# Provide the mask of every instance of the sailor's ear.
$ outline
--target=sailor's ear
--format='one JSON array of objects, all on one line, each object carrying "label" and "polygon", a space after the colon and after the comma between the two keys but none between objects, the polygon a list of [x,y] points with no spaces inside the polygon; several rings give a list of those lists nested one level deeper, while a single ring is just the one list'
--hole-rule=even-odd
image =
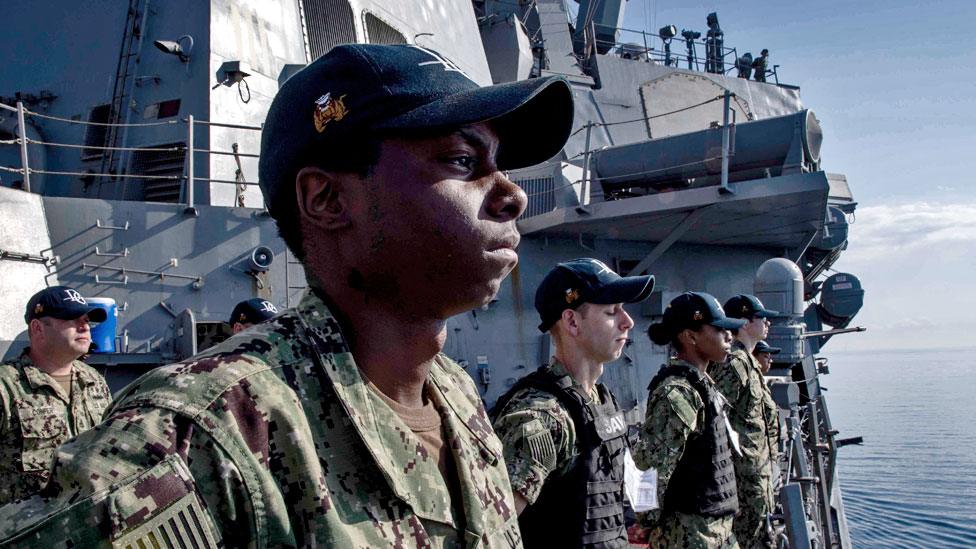
[{"label": "sailor's ear", "polygon": [[305,167],[298,172],[295,183],[298,214],[313,226],[328,230],[335,230],[344,228],[349,226],[351,221],[348,205],[348,197],[344,190],[344,183],[346,178],[339,174],[314,167]]},{"label": "sailor's ear", "polygon": [[579,335],[579,322],[580,314],[577,310],[569,309],[564,309],[561,315],[560,323],[565,331],[574,336]]}]

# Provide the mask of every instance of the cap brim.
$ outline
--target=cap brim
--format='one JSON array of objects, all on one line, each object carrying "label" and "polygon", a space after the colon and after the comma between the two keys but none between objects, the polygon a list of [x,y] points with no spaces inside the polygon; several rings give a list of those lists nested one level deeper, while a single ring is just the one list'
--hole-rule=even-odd
[{"label": "cap brim", "polygon": [[747,324],[747,320],[726,317],[722,319],[718,319],[708,323],[709,324],[716,327],[730,330],[734,329],[738,329]]},{"label": "cap brim", "polygon": [[753,316],[761,318],[772,318],[779,317],[781,313],[772,310],[762,309],[764,310],[756,311]]},{"label": "cap brim", "polygon": [[598,304],[631,303],[639,302],[644,300],[652,293],[655,282],[654,275],[642,275],[644,276],[622,277],[612,283],[605,285],[595,297],[588,301]]},{"label": "cap brim", "polygon": [[532,79],[472,89],[451,95],[440,100],[429,103],[384,122],[377,128],[384,130],[415,130],[449,128],[490,121],[499,138],[500,145],[497,160],[499,170],[517,169],[541,163],[555,156],[564,146],[572,129],[574,111],[572,90],[567,81],[558,77]]},{"label": "cap brim", "polygon": [[47,316],[63,320],[73,320],[87,314],[90,322],[104,322],[107,318],[107,314],[105,310],[100,308],[90,308],[83,306],[74,307],[61,309]]},{"label": "cap brim", "polygon": [[783,350],[781,348],[773,347],[769,347],[769,348],[760,352],[767,352],[773,355],[778,354]]}]

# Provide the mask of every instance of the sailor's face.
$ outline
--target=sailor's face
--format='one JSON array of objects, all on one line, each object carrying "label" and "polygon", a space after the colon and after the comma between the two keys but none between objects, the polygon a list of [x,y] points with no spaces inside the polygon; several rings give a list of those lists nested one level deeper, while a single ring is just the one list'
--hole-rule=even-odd
[{"label": "sailor's face", "polygon": [[765,352],[760,352],[755,354],[755,357],[760,367],[761,372],[765,375],[770,370],[772,362],[772,357],[771,353]]},{"label": "sailor's face", "polygon": [[732,338],[730,331],[710,325],[703,325],[700,330],[696,333],[694,340],[699,356],[711,362],[720,363],[725,361],[730,350]]},{"label": "sailor's face", "polygon": [[580,344],[589,357],[598,362],[603,363],[609,362],[619,358],[627,341],[629,330],[635,325],[632,319],[621,304],[599,304],[585,303],[578,309],[577,322],[579,328]]},{"label": "sailor's face", "polygon": [[36,320],[40,323],[40,346],[49,351],[61,354],[71,354],[78,358],[89,351],[91,342],[91,335],[88,315],[83,315],[73,320],[64,320],[48,317]]},{"label": "sailor's face", "polygon": [[363,286],[367,292],[414,312],[444,318],[485,304],[496,294],[502,281],[516,265],[519,235],[514,222],[526,207],[526,194],[497,169],[496,160],[499,143],[496,133],[486,124],[475,124],[439,136],[388,139],[383,142],[379,160],[370,174],[364,178],[363,204],[358,206],[360,248],[365,252],[359,268]]},{"label": "sailor's face", "polygon": [[748,320],[748,323],[738,330],[743,331],[749,334],[750,338],[756,341],[765,339],[768,334],[768,330],[770,323],[768,319],[754,316]]}]

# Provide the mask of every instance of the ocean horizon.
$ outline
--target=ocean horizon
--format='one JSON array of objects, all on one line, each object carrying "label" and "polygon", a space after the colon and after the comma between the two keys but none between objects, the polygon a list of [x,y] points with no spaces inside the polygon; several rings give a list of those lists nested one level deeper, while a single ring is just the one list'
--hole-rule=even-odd
[{"label": "ocean horizon", "polygon": [[839,438],[864,436],[864,445],[843,447],[839,450],[838,471],[853,547],[901,548],[930,547],[976,547],[976,421],[976,405],[972,378],[976,371],[975,347],[885,350],[856,350],[831,352],[828,344],[824,351],[830,373],[821,379],[831,420]]}]

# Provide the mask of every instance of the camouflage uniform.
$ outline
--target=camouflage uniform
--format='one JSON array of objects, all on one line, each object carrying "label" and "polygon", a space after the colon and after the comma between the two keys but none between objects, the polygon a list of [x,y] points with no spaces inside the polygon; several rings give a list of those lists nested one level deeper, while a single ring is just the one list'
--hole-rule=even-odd
[{"label": "camouflage uniform", "polygon": [[0,505],[31,495],[40,490],[48,481],[57,448],[70,438],[89,429],[101,421],[103,412],[111,404],[112,398],[104,379],[95,369],[77,360],[72,363],[71,395],[66,395],[62,387],[54,378],[35,366],[26,351],[18,359],[0,365],[0,480]]},{"label": "camouflage uniform", "polygon": [[741,342],[736,341],[726,363],[720,365],[710,364],[709,372],[719,390],[732,403],[729,418],[733,428],[738,433],[742,455],[735,455],[734,459],[739,498],[739,511],[734,522],[736,536],[742,546],[751,548],[769,546],[770,542],[766,533],[766,516],[773,511],[775,505],[774,492],[774,465],[778,459],[778,416],[775,404],[760,368],[754,357],[747,351]]},{"label": "camouflage uniform", "polygon": [[[553,394],[539,389],[529,388],[514,395],[493,425],[503,444],[505,460],[514,491],[518,493],[531,504],[536,501],[548,476],[554,473],[563,474],[571,469],[578,454],[575,427],[570,414]],[[564,366],[554,359],[550,369],[557,375],[570,375]],[[584,394],[582,386],[573,378],[572,386]]]},{"label": "camouflage uniform", "polygon": [[197,546],[316,546],[354,548],[389,547],[521,547],[516,514],[499,444],[472,381],[452,360],[437,355],[425,385],[428,397],[443,418],[444,436],[455,463],[462,516],[454,517],[450,494],[433,456],[427,456],[419,439],[363,380],[337,322],[321,299],[309,290],[297,308],[242,333],[189,360],[154,370],[128,387],[98,427],[61,448],[49,488],[40,496],[0,509],[0,539],[17,546],[92,545],[108,541],[126,547],[170,545]]},{"label": "camouflage uniform", "polygon": [[[645,421],[641,428],[640,439],[632,448],[633,457],[636,465],[643,470],[654,468],[657,472],[657,500],[663,504],[669,482],[683,454],[685,443],[691,434],[703,432],[705,419],[705,404],[699,394],[686,379],[673,375],[665,379],[648,397]],[[651,547],[714,548],[734,548],[738,546],[733,530],[733,516],[715,518],[664,510],[658,508],[641,515],[641,523],[650,528]],[[693,365],[681,360],[672,358],[668,364],[695,369]]]}]

